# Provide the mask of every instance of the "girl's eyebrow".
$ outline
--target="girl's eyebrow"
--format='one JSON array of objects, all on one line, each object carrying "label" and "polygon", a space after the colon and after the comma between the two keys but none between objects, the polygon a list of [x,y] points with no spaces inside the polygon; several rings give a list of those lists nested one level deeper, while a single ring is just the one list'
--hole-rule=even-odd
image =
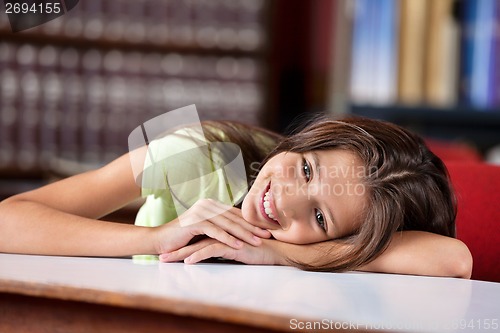
[{"label": "girl's eyebrow", "polygon": [[[315,166],[315,172],[318,178],[317,178],[320,184],[322,180],[320,171],[322,170],[320,161],[319,156],[315,151],[311,151],[311,157]],[[334,228],[338,229],[338,226],[330,208],[328,205],[325,205],[328,219],[331,223]],[[328,222],[326,225],[326,232],[328,233],[329,229],[328,226]]]}]

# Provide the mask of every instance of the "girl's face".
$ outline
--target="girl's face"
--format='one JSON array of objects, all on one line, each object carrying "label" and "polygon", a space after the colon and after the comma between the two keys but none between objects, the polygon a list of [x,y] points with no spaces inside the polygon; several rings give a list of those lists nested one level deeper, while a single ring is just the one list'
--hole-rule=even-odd
[{"label": "girl's face", "polygon": [[251,223],[261,222],[268,226],[267,228],[275,239],[289,243],[304,244],[339,238],[352,234],[359,225],[358,215],[362,212],[366,199],[365,187],[361,181],[365,173],[365,169],[355,154],[345,150],[337,150],[314,151],[303,153],[284,152],[273,157],[263,166],[242,205],[242,213],[244,218]]}]

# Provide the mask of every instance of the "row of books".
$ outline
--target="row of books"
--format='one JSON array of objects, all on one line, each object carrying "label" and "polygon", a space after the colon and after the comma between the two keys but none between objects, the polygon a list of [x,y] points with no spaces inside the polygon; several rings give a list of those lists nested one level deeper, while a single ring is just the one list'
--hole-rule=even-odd
[{"label": "row of books", "polygon": [[262,83],[263,64],[256,59],[244,57],[199,55],[170,53],[162,54],[93,49],[83,50],[67,47],[0,42],[0,172],[13,169],[34,170],[60,168],[61,161],[90,165],[101,165],[126,152],[128,134],[143,122],[165,112],[187,105],[196,104],[201,119],[231,119],[255,124],[259,123],[264,102]]},{"label": "row of books", "polygon": [[[93,40],[120,42],[134,44],[173,45],[199,47],[209,49],[257,51],[265,44],[265,34],[263,30],[265,22],[265,8],[268,4],[263,0],[115,0],[111,1],[97,0],[86,0],[78,2],[77,6],[64,15],[49,22],[23,32],[29,34],[56,36],[64,36],[68,38],[79,38]],[[0,17],[0,31],[9,31],[10,27],[8,19],[2,10]]]},{"label": "row of books", "polygon": [[352,102],[362,104],[429,104],[439,106],[449,106],[463,103],[474,107],[491,109],[500,105],[500,0],[356,0],[353,10],[352,23],[350,93]]}]

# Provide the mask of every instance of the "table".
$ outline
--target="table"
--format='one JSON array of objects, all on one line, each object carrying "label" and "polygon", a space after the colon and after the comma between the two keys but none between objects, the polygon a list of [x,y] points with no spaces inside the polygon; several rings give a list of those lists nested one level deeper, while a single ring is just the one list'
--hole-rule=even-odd
[{"label": "table", "polygon": [[230,332],[318,331],[335,330],[433,332],[476,331],[480,328],[487,332],[500,331],[500,283],[455,279],[354,272],[342,274],[307,272],[290,267],[256,266],[222,263],[206,263],[191,265],[180,263],[163,263],[139,264],[128,258],[88,258],[0,254],[0,332]]}]

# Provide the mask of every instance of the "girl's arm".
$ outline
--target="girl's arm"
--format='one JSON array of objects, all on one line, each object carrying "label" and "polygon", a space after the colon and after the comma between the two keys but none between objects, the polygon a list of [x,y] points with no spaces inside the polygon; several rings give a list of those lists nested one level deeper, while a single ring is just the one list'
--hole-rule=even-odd
[{"label": "girl's arm", "polygon": [[137,253],[152,253],[151,242],[146,241],[150,235],[150,229],[117,223],[105,223],[97,219],[110,213],[139,197],[140,189],[135,183],[127,154],[97,170],[88,172],[53,183],[35,190],[17,195],[0,202],[0,252],[69,255],[100,255],[119,256]]},{"label": "girl's arm", "polygon": [[207,235],[233,247],[239,248],[243,245],[237,238],[255,245],[261,244],[260,237],[270,237],[269,233],[247,223],[242,219],[239,209],[226,207],[214,202],[201,201],[182,215],[182,222],[177,219],[159,227],[152,228],[97,220],[139,197],[141,189],[135,182],[128,155],[124,155],[100,169],[71,177],[51,184],[35,190],[14,196],[0,203],[0,252],[49,255],[96,256],[127,256],[137,254],[156,254],[177,249],[185,245],[196,235]]},{"label": "girl's arm", "polygon": [[[364,271],[404,274],[470,278],[472,269],[472,257],[467,247],[459,240],[426,232],[412,231],[395,233],[388,247],[377,259],[358,269]],[[214,240],[205,240],[200,243],[194,244],[179,250],[160,256],[162,262],[184,260],[188,263],[194,263],[212,257],[222,257],[251,264],[267,264],[290,265],[289,260],[301,262],[317,262],[319,257],[327,260],[326,253],[336,247],[340,250],[342,245],[334,241],[305,245],[298,245],[285,243],[272,240],[264,240],[262,245],[258,247],[245,246],[240,249],[232,249]]]},{"label": "girl's arm", "polygon": [[427,232],[415,231],[396,232],[392,238],[389,246],[381,255],[371,262],[363,266],[358,270],[365,271],[434,276],[441,276],[465,278],[469,279],[471,277],[473,261],[471,253],[465,244],[457,239],[443,236]]}]

